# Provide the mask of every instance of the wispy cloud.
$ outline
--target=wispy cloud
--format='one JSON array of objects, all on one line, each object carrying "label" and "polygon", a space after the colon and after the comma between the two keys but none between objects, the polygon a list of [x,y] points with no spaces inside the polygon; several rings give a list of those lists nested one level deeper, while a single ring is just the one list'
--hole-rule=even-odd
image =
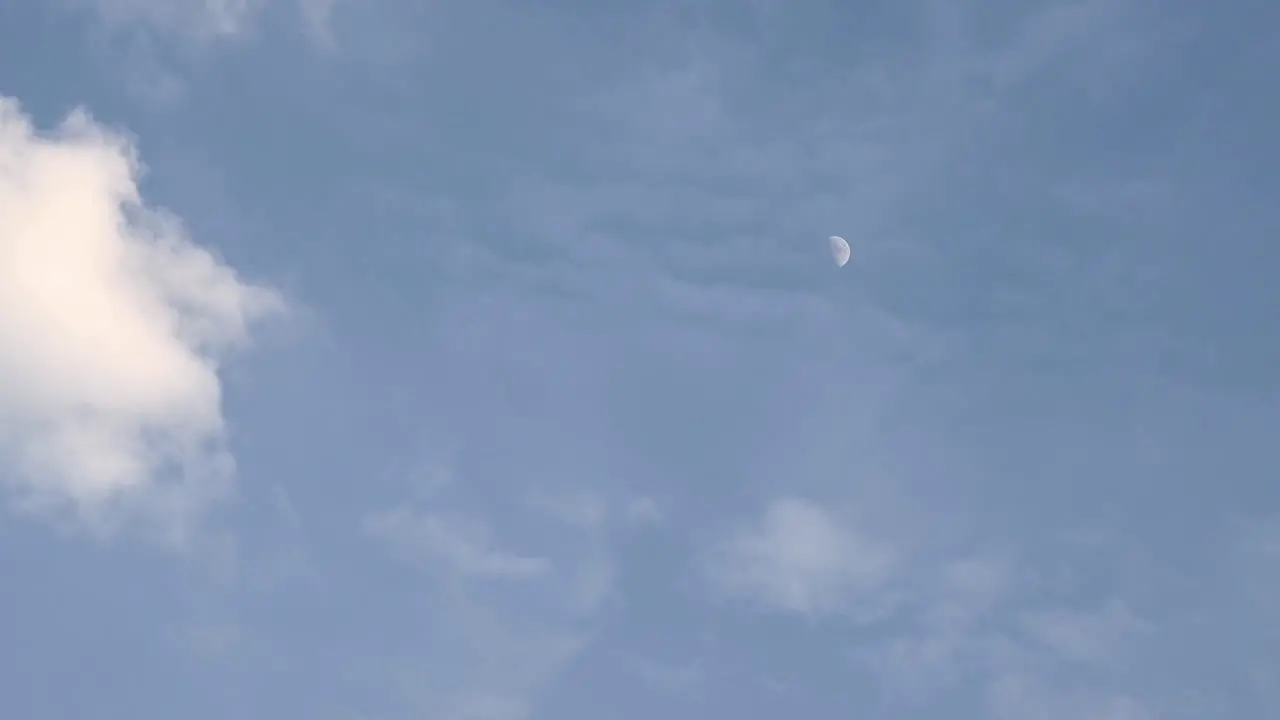
[{"label": "wispy cloud", "polygon": [[646,497],[636,497],[628,500],[624,508],[625,517],[633,522],[649,525],[661,524],[663,517],[662,508],[654,499]]},{"label": "wispy cloud", "polygon": [[1115,598],[1097,610],[1061,604],[1054,596],[1033,590],[1041,585],[1033,574],[1000,555],[979,555],[945,562],[909,593],[899,627],[881,640],[861,646],[853,654],[856,661],[876,672],[890,707],[933,707],[938,702],[962,702],[965,688],[980,688],[979,705],[975,710],[996,718],[1052,718],[1101,717],[1131,719],[1154,717],[1154,706],[1138,695],[1116,690],[1118,680],[1125,679],[1139,641],[1155,628],[1131,610],[1124,601]]},{"label": "wispy cloud", "polygon": [[[847,399],[863,409],[879,389],[865,378],[910,375],[900,355],[950,360],[957,336],[973,329],[967,317],[939,330],[919,307],[929,301],[961,306],[973,298],[925,299],[935,278],[981,295],[988,285],[955,283],[955,269],[1009,254],[989,241],[988,230],[947,225],[978,221],[952,198],[987,181],[1053,185],[1049,173],[1024,175],[1007,143],[1023,139],[1027,118],[1018,98],[1052,77],[1101,93],[1121,78],[1137,48],[1131,32],[1142,12],[1094,3],[1053,3],[1035,6],[1008,25],[989,26],[973,4],[939,3],[913,4],[910,24],[883,57],[807,75],[796,68],[827,70],[817,58],[804,56],[783,64],[751,43],[777,41],[767,33],[750,41],[704,26],[674,30],[658,59],[638,61],[575,107],[590,124],[555,168],[515,166],[500,203],[484,202],[485,219],[519,229],[519,252],[500,242],[460,250],[476,283],[522,284],[501,295],[526,318],[550,313],[548,295],[575,294],[574,317],[606,309],[608,329],[651,323],[680,342],[706,350],[726,338],[773,328],[840,328],[829,336],[859,347],[838,371],[859,389]],[[760,517],[730,533],[703,561],[717,591],[766,611],[830,618],[883,619],[889,606],[903,610],[875,631],[892,637],[871,651],[887,686],[897,686],[899,698],[951,692],[967,680],[987,695],[984,714],[1067,716],[1093,711],[1123,717],[1141,712],[1139,701],[1090,682],[1059,679],[1057,672],[1124,667],[1126,635],[1109,646],[1097,634],[1129,629],[1123,603],[1099,608],[1025,596],[1027,568],[1000,557],[949,558],[939,569],[914,564],[899,539],[929,533],[933,528],[899,527],[891,540],[826,504],[788,497],[767,504]],[[831,292],[811,269],[832,227],[854,239],[869,272]],[[546,507],[578,527],[597,527],[605,514],[598,503],[555,502]],[[891,371],[870,366],[894,350]],[[905,480],[929,490],[939,477]],[[820,422],[830,425],[838,412],[833,401]],[[924,19],[914,15],[920,4],[937,11]],[[809,388],[797,382],[785,389],[790,397]],[[774,492],[777,479],[751,478]],[[822,386],[827,398],[843,392]]]},{"label": "wispy cloud", "polygon": [[91,2],[84,0],[61,0],[68,7],[93,11],[110,26],[116,28],[138,25],[169,33],[176,33],[203,41],[234,36],[244,32],[270,0],[175,0],[168,2],[161,0],[98,0]]},{"label": "wispy cloud", "polygon": [[335,12],[341,4],[341,0],[298,0],[300,15],[306,32],[318,46],[325,48],[331,48],[335,43],[333,20]]},{"label": "wispy cloud", "polygon": [[[1002,32],[988,33],[972,6],[930,2],[914,4],[889,54],[789,82],[793,67],[778,65],[735,32],[673,23],[661,54],[635,63],[570,102],[576,113],[569,129],[590,125],[569,151],[575,171],[561,178],[516,167],[497,211],[520,228],[521,238],[556,259],[534,270],[525,259],[465,250],[483,261],[485,274],[537,276],[537,283],[639,311],[656,311],[679,322],[757,329],[771,323],[807,327],[837,322],[809,272],[828,233],[840,231],[855,243],[855,255],[878,272],[859,278],[859,314],[893,325],[905,345],[935,357],[960,331],[946,331],[903,301],[902,272],[925,273],[959,247],[946,229],[920,219],[945,216],[945,198],[952,183],[971,184],[975,173],[1004,173],[1011,158],[998,145],[1019,134],[1025,121],[1013,98],[1030,79],[1105,61],[1087,49],[1105,40],[1107,47],[1127,42],[1144,17],[1142,7],[1110,10],[1097,3],[1053,3],[1035,6]],[[796,66],[819,61],[802,53]],[[776,91],[761,102],[760,87]]]},{"label": "wispy cloud", "polygon": [[[431,621],[445,627],[435,645],[414,657],[394,661],[403,683],[400,692],[410,707],[433,716],[498,720],[519,720],[528,716],[540,696],[592,641],[594,623],[615,589],[617,571],[611,541],[631,521],[623,505],[587,491],[530,492],[516,515],[503,515],[525,530],[541,527],[539,553],[517,553],[500,547],[486,518],[501,514],[496,507],[489,512],[459,510],[468,494],[465,483],[456,482],[453,466],[439,474],[449,477],[410,504],[367,516],[363,523],[364,530],[402,557],[425,569],[439,586]],[[493,581],[511,581],[497,588]]]},{"label": "wispy cloud", "polygon": [[236,40],[253,32],[268,9],[283,8],[293,13],[305,33],[321,47],[331,47],[334,41],[333,15],[343,0],[57,0],[55,5],[70,10],[94,13],[110,31],[133,31],[139,29],[201,45]]},{"label": "wispy cloud", "polygon": [[687,691],[696,686],[704,675],[701,665],[697,663],[688,663],[680,664],[642,659],[637,661],[637,672],[648,683],[656,687],[669,692],[676,692]]},{"label": "wispy cloud", "polygon": [[188,238],[178,218],[147,206],[136,187],[140,164],[127,139],[97,124],[82,110],[71,114],[56,133],[38,133],[14,99],[0,98],[0,297],[0,474],[22,508],[81,521],[97,533],[109,533],[131,518],[161,529],[170,541],[181,541],[204,504],[227,492],[234,465],[225,447],[219,368],[231,352],[248,345],[253,323],[285,307],[279,294],[245,282],[215,255]]},{"label": "wispy cloud", "polygon": [[660,523],[662,518],[661,506],[653,499],[643,496],[628,496],[613,502],[597,494],[585,490],[576,492],[559,492],[539,491],[531,494],[530,503],[533,508],[582,531],[597,534],[608,532],[620,520],[630,525],[647,526]]},{"label": "wispy cloud", "polygon": [[416,561],[440,561],[459,574],[469,577],[501,579],[523,579],[542,575],[551,567],[547,558],[527,556],[501,551],[494,547],[488,528],[479,521],[421,513],[410,508],[399,508],[373,515],[365,520],[366,531],[389,544],[399,552]]},{"label": "wispy cloud", "polygon": [[765,608],[816,616],[833,613],[876,614],[882,611],[886,598],[882,595],[895,569],[897,558],[893,550],[885,544],[865,537],[820,506],[806,500],[787,498],[771,502],[759,520],[735,533],[722,544],[710,560],[711,579],[724,591],[747,598]]},{"label": "wispy cloud", "polygon": [[1096,718],[1100,720],[1154,720],[1158,715],[1143,703],[1124,694],[1066,690],[1048,681],[1046,676],[1039,676],[1021,669],[1011,669],[1008,673],[1000,676],[988,687],[989,713],[998,720],[1022,720],[1028,718],[1048,720],[1074,720],[1078,718]]},{"label": "wispy cloud", "polygon": [[[578,24],[578,9],[515,3],[360,3],[377,29],[336,25],[333,0],[196,3],[108,0],[95,10],[166,50],[198,37],[235,46],[298,8],[317,42],[367,42],[370,57],[297,77],[323,123],[297,128],[300,144],[349,130],[332,150],[347,175],[374,174],[400,204],[366,205],[349,195],[323,217],[375,239],[335,261],[349,237],[317,238],[299,269],[332,262],[343,290],[315,285],[344,321],[361,323],[336,358],[380,426],[371,432],[335,412],[323,455],[352,461],[383,452],[406,424],[429,422],[458,449],[401,469],[416,483],[411,501],[366,516],[359,550],[320,534],[373,484],[309,477],[268,521],[317,542],[314,558],[336,582],[260,624],[212,621],[184,640],[212,656],[236,657],[248,638],[287,632],[321,652],[295,651],[298,674],[329,673],[343,693],[368,701],[391,682],[413,718],[511,720],[537,714],[538,699],[567,672],[606,675],[619,657],[653,686],[674,690],[733,683],[714,701],[730,703],[770,684],[786,702],[836,716],[854,670],[870,671],[887,698],[884,718],[916,714],[1010,718],[1144,718],[1155,711],[1130,673],[1157,627],[1134,596],[1111,586],[1055,595],[1043,557],[984,554],[951,530],[964,525],[986,540],[1018,525],[1011,546],[1035,544],[1022,506],[1055,491],[1050,477],[1003,482],[1029,413],[1006,425],[1000,391],[984,394],[963,381],[975,325],[992,320],[982,303],[1002,289],[1011,254],[1059,253],[1032,228],[1013,244],[992,241],[1028,203],[992,210],[1008,185],[1028,194],[1061,187],[1039,154],[1080,141],[1062,117],[1042,125],[1057,137],[1042,146],[1027,128],[1063,85],[1105,101],[1148,53],[1145,2],[1060,2],[1000,10],[936,0],[864,10],[752,0],[745,33],[739,2],[609,8],[643,33]],[[1070,196],[1077,207],[1166,216],[1167,196],[1136,186],[1123,198],[1091,181]],[[690,553],[724,602],[708,609],[678,586]],[[858,260],[841,276],[828,273],[823,241],[832,231],[853,239]],[[290,160],[257,149],[219,127],[231,167]],[[303,67],[274,66],[264,46],[265,80],[250,94],[277,111],[273,81]],[[197,93],[213,104],[223,83],[258,80],[209,68]],[[710,527],[726,530],[704,555],[680,543]],[[174,341],[201,359],[221,359],[218,342]],[[751,667],[751,649],[773,661],[793,649],[796,668]],[[745,497],[767,499],[728,528],[724,513]],[[1071,300],[1097,307],[1098,288],[1075,282]],[[406,561],[401,565],[351,558],[372,548]],[[1091,453],[1065,438],[1054,446],[1074,462]],[[277,467],[306,474],[307,450]],[[1259,604],[1275,597],[1276,584],[1253,584]],[[1255,548],[1250,570],[1276,566]],[[667,698],[670,702],[710,701],[702,692]],[[1037,459],[1046,476],[1062,455]],[[1037,327],[1059,332],[1048,312]],[[317,429],[299,415],[297,434]],[[840,666],[851,647],[858,667]]]},{"label": "wispy cloud", "polygon": [[1095,0],[1072,0],[1045,4],[1030,10],[1016,23],[1006,41],[992,48],[987,67],[989,75],[999,87],[1007,89],[1045,80],[1047,76],[1088,92],[1097,100],[1115,90],[1127,87],[1151,57],[1170,26],[1153,23],[1150,14],[1158,7],[1143,0],[1121,0],[1114,2]]},{"label": "wispy cloud", "polygon": [[1126,646],[1130,645],[1135,634],[1150,630],[1149,624],[1136,616],[1123,601],[1113,599],[1097,612],[1066,609],[1051,609],[1028,613],[1020,619],[1021,629],[1030,637],[1043,644],[1063,659],[1099,669],[1111,669],[1123,659]]}]

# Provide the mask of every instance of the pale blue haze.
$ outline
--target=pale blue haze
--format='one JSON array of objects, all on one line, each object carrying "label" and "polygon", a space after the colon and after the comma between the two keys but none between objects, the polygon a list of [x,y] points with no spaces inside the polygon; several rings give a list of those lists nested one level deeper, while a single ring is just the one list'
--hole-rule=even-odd
[{"label": "pale blue haze", "polygon": [[[1257,720],[1280,717],[1280,91],[1280,5],[1260,2],[678,2],[336,1],[325,28],[285,0],[265,0],[234,34],[202,34],[198,2],[184,21],[112,14],[113,2],[6,0],[0,6],[0,89],[47,129],[77,105],[133,137],[147,170],[141,190],[245,276],[280,289],[296,311],[222,371],[238,497],[212,508],[193,548],[176,553],[134,536],[93,542],[16,511],[0,520],[0,717],[13,718],[484,720],[744,719]],[[853,261],[835,269],[826,242],[835,233],[851,241]]]}]

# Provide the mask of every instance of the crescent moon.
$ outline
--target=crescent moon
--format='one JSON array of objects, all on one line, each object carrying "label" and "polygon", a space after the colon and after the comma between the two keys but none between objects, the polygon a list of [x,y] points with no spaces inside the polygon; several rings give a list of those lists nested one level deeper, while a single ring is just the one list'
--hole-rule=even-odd
[{"label": "crescent moon", "polygon": [[846,240],[839,236],[829,236],[830,246],[832,257],[838,267],[842,267],[849,261],[851,254],[851,249]]}]

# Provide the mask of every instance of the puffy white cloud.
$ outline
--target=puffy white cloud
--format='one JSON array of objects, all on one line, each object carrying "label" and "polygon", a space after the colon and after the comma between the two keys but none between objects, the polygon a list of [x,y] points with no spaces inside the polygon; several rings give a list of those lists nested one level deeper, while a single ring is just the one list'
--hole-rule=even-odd
[{"label": "puffy white cloud", "polygon": [[234,271],[188,238],[177,218],[146,206],[135,183],[141,167],[129,142],[76,110],[55,134],[38,133],[16,100],[0,97],[0,480],[24,508],[73,516],[100,532],[114,529],[125,516],[146,515],[176,540],[203,503],[226,489],[232,462],[224,448],[219,359],[248,342],[252,322],[285,306],[276,292],[242,282]]},{"label": "puffy white cloud", "polygon": [[876,611],[885,598],[879,595],[895,566],[895,555],[889,547],[861,536],[818,505],[804,500],[785,498],[769,504],[761,520],[733,535],[716,554],[711,576],[724,590],[750,597],[771,608],[805,614]]}]

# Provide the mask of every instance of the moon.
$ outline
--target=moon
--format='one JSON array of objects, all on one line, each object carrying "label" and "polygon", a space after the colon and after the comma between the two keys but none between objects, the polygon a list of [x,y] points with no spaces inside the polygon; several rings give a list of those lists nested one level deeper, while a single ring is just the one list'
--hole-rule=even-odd
[{"label": "moon", "polygon": [[851,250],[849,245],[846,240],[839,236],[834,235],[829,237],[830,248],[833,260],[838,267],[842,267],[849,261],[851,254]]}]

